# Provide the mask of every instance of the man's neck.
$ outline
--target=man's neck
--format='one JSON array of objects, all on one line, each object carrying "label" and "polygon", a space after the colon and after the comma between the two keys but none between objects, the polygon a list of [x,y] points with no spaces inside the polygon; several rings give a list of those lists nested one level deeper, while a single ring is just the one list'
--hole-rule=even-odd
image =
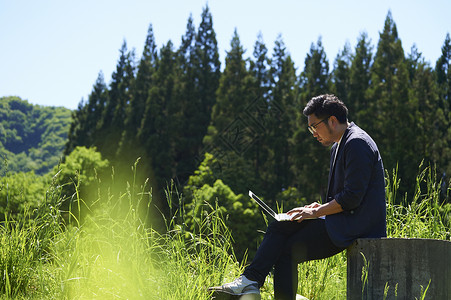
[{"label": "man's neck", "polygon": [[341,139],[344,133],[351,123],[347,122],[343,124],[339,124],[337,132],[335,139],[335,143],[336,142],[338,143]]}]

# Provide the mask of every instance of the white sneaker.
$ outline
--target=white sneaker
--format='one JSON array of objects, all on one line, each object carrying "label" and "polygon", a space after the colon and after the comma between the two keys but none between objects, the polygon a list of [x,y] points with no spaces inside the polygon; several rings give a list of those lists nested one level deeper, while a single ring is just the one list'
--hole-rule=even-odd
[{"label": "white sneaker", "polygon": [[232,282],[221,285],[223,286],[211,287],[207,290],[210,291],[223,293],[226,293],[232,295],[237,295],[256,294],[260,295],[259,287],[257,282],[248,279],[243,275],[242,275],[236,279]]}]

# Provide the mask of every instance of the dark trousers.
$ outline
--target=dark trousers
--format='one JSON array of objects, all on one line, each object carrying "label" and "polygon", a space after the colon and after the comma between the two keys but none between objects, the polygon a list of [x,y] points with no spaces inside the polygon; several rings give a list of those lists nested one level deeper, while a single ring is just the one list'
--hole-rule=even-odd
[{"label": "dark trousers", "polygon": [[334,245],[328,236],[324,219],[314,219],[300,222],[274,222],[269,225],[263,240],[257,251],[252,263],[247,267],[243,273],[248,279],[256,281],[262,286],[266,277],[274,265],[274,293],[275,299],[295,299],[296,295],[298,278],[297,265],[301,262],[329,257],[342,251],[346,248],[341,248]]}]

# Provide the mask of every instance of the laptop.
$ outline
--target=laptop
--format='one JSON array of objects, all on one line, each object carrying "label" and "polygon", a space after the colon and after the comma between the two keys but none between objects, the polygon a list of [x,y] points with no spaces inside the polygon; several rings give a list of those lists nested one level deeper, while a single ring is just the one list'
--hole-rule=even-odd
[{"label": "laptop", "polygon": [[[249,196],[258,203],[261,208],[276,220],[279,221],[291,221],[292,216],[291,216],[286,213],[281,213],[277,214],[265,203],[251,191],[249,189]],[[322,216],[318,217],[304,218],[304,220],[317,219],[325,219],[325,216]]]},{"label": "laptop", "polygon": [[279,221],[291,221],[292,216],[289,215],[285,213],[276,214],[270,207],[259,198],[251,191],[249,189],[249,195],[253,200],[257,202],[262,209],[276,220]]}]

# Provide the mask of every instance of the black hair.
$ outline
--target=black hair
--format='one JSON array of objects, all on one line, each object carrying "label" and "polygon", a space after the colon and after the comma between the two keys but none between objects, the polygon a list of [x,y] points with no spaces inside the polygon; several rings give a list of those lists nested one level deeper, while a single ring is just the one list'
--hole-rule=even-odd
[{"label": "black hair", "polygon": [[339,122],[343,124],[343,123],[347,122],[348,110],[344,103],[340,100],[335,95],[329,94],[324,94],[312,98],[307,104],[302,113],[306,116],[313,114],[318,118],[325,118],[331,116],[335,116]]}]

